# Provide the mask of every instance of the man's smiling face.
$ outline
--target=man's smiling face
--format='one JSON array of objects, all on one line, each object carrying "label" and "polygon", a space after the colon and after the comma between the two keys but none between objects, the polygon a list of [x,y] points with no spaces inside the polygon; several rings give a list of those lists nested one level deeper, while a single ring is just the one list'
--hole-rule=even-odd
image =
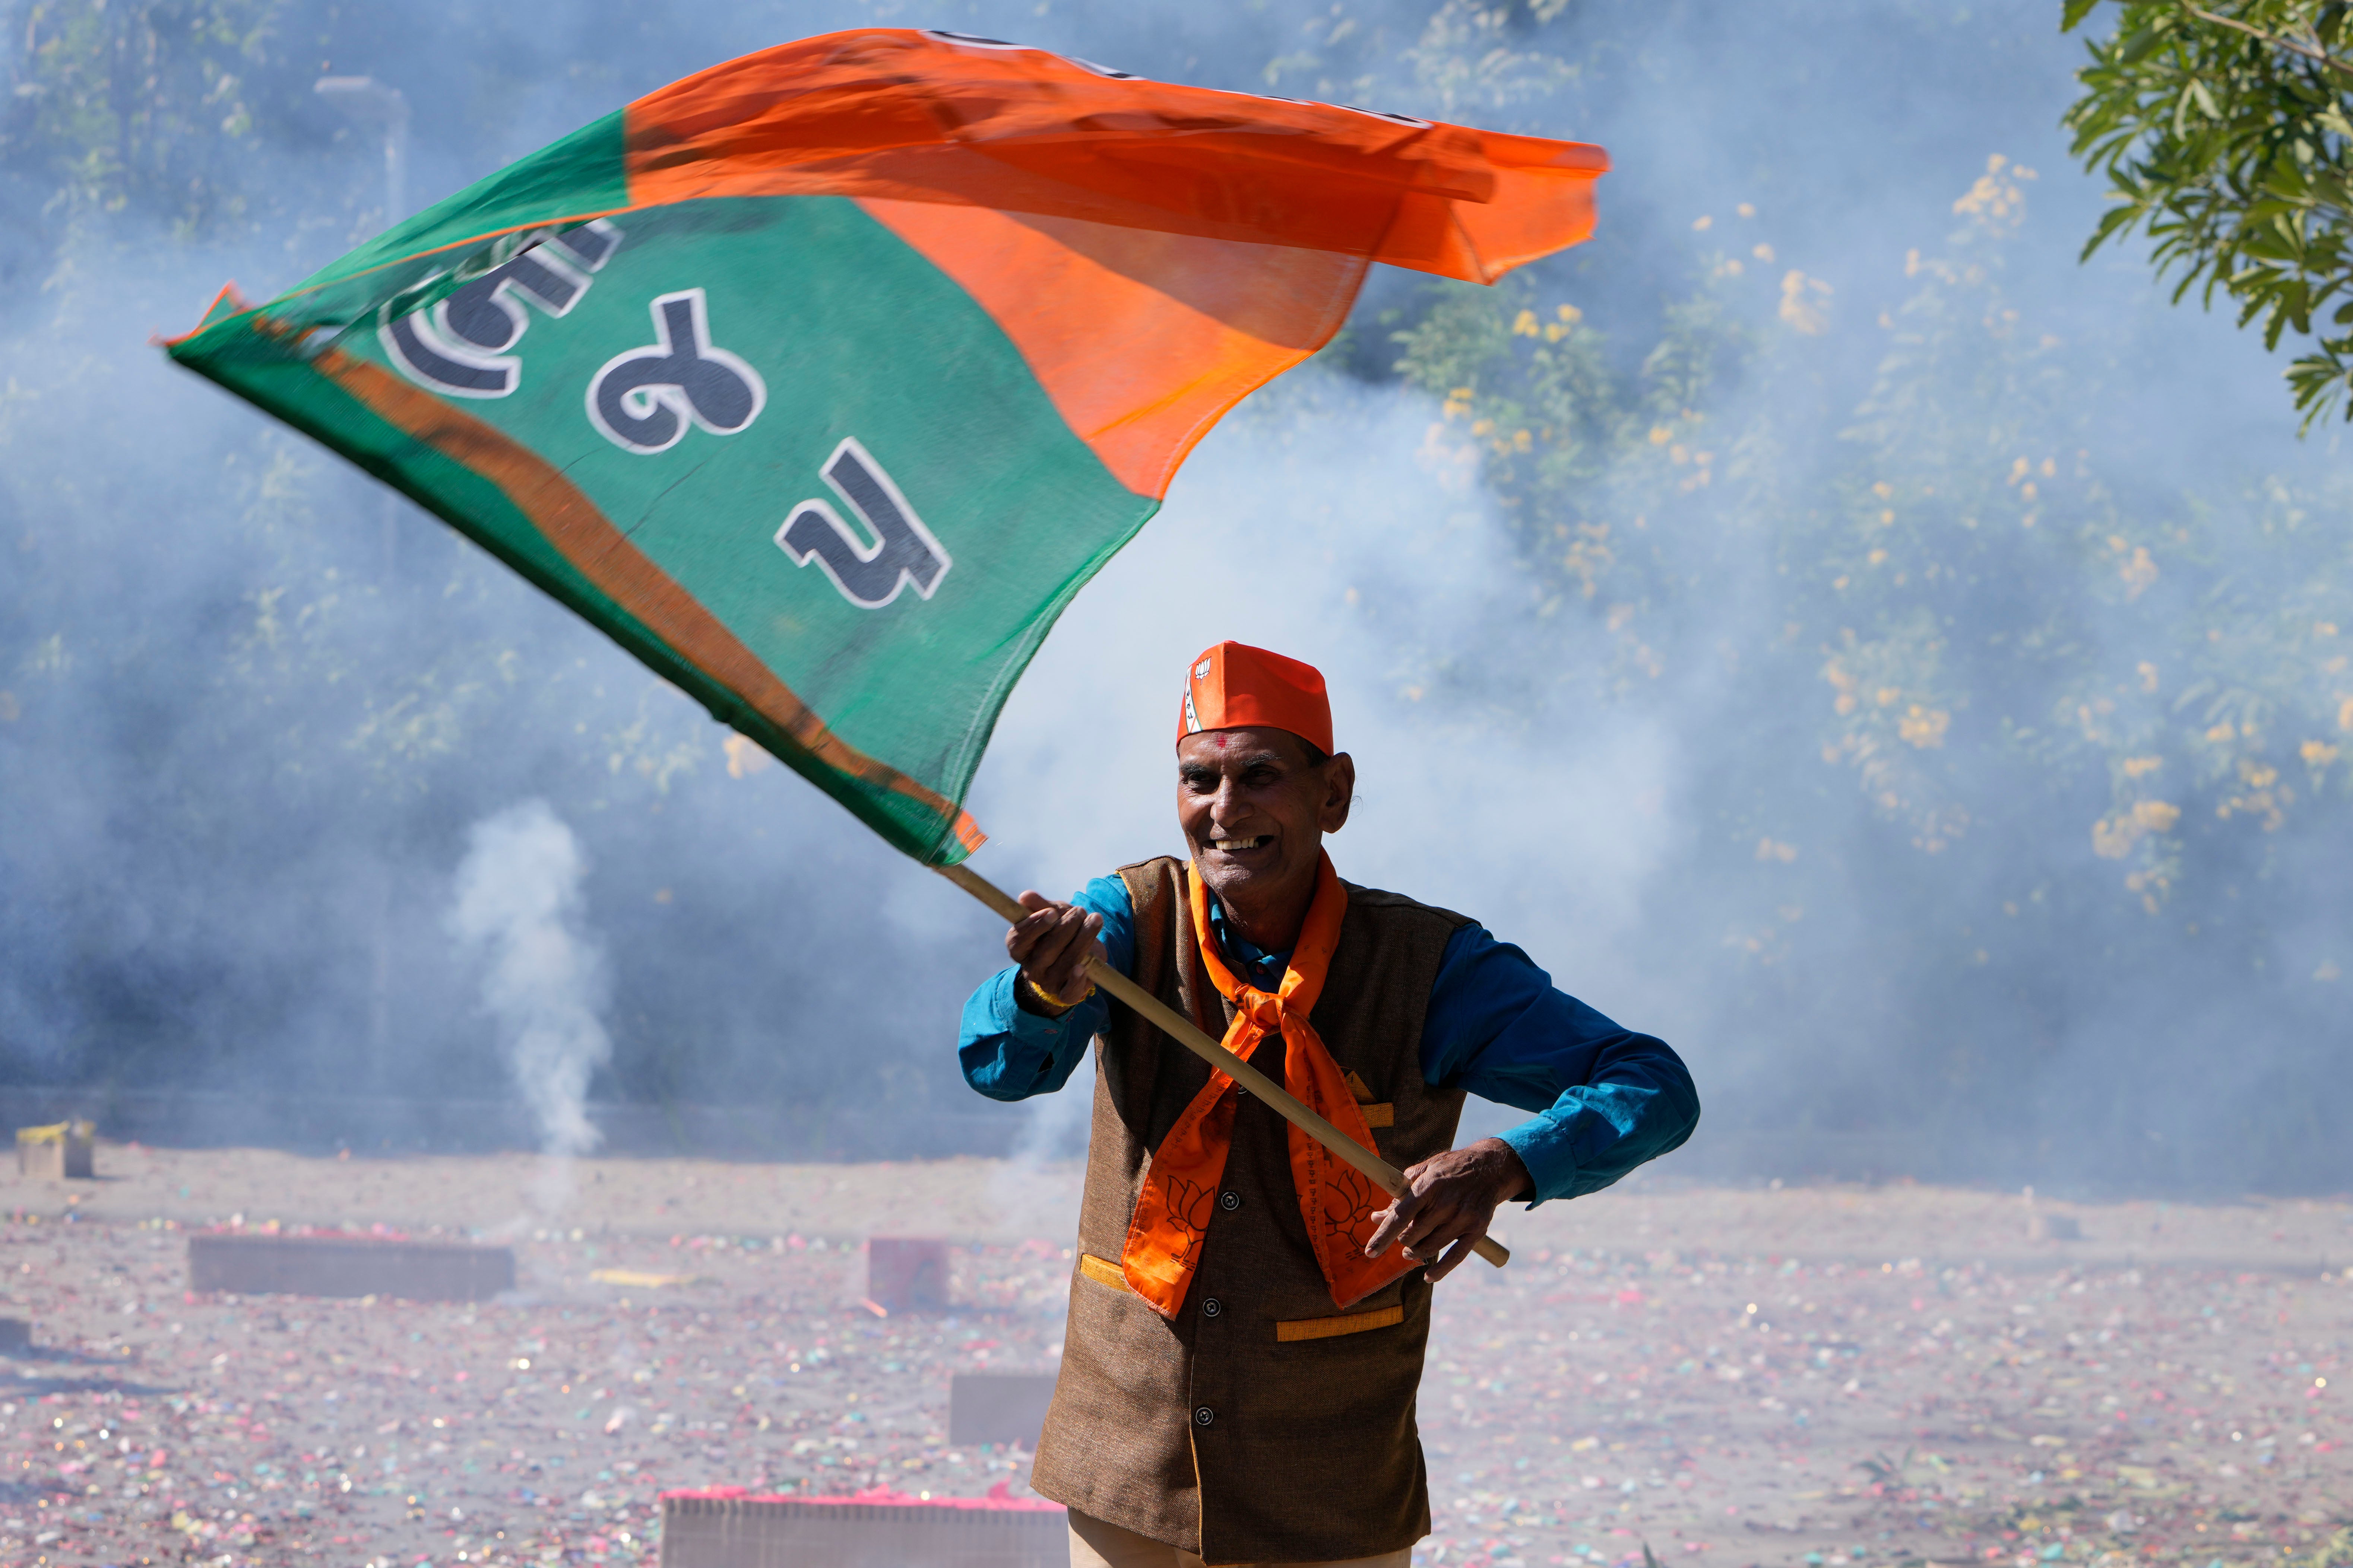
[{"label": "man's smiling face", "polygon": [[[1344,752],[1315,763],[1306,742],[1290,731],[1269,728],[1244,728],[1199,732],[1183,737],[1177,744],[1178,816],[1195,865],[1208,886],[1254,942],[1270,935],[1285,946],[1314,892],[1322,837],[1338,830],[1347,820],[1354,783],[1353,761]],[[1269,918],[1290,931],[1251,930]]]}]

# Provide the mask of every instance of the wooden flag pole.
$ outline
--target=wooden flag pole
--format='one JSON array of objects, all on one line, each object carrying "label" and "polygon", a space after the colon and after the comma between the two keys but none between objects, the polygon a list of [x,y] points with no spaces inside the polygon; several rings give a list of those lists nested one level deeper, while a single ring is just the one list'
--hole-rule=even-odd
[{"label": "wooden flag pole", "polygon": [[[1095,955],[1090,955],[1085,971],[1091,979],[1158,1026],[1164,1033],[1225,1074],[1394,1197],[1407,1190],[1403,1174],[1377,1155],[1356,1143],[1279,1084],[1208,1036],[1204,1031]],[[1018,923],[1030,913],[1015,900],[963,864],[934,869],[965,890],[1010,925]],[[1509,1249],[1491,1237],[1482,1235],[1472,1243],[1475,1253],[1498,1268],[1509,1262]]]}]

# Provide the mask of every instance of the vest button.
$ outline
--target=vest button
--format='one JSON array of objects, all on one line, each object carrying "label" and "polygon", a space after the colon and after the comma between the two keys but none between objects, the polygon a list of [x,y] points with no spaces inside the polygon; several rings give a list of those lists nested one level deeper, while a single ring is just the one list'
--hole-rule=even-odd
[{"label": "vest button", "polygon": [[1222,1303],[1217,1299],[1212,1297],[1204,1300],[1200,1308],[1203,1317],[1217,1318],[1222,1312]]},{"label": "vest button", "polygon": [[1227,1190],[1221,1194],[1219,1203],[1222,1209],[1230,1213],[1238,1210],[1241,1205],[1241,1200],[1239,1194],[1231,1190]]},{"label": "vest button", "polygon": [[1193,1420],[1198,1426],[1207,1427],[1213,1424],[1216,1413],[1209,1407],[1205,1405],[1196,1409],[1193,1415]]}]

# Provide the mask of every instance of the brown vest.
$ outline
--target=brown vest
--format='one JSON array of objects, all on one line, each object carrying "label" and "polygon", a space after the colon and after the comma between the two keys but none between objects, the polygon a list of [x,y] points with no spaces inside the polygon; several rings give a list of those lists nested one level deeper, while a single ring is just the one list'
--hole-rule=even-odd
[{"label": "brown vest", "polygon": [[[1150,1152],[1208,1079],[1208,1067],[1115,1000],[1097,1048],[1092,1131],[1063,1360],[1030,1482],[1045,1497],[1219,1563],[1340,1561],[1404,1549],[1429,1532],[1426,1478],[1413,1415],[1428,1331],[1430,1290],[1417,1270],[1344,1310],[1336,1310],[1309,1243],[1288,1161],[1287,1122],[1247,1094],[1239,1104],[1223,1184],[1198,1270],[1177,1319],[1166,1321],[1117,1281],[1117,1268]],[[1348,912],[1312,1022],[1340,1067],[1363,1085],[1378,1152],[1401,1169],[1451,1147],[1463,1095],[1423,1083],[1419,1053],[1427,1000],[1448,941],[1465,918],[1390,893],[1347,885]],[[1220,1038],[1231,1011],[1201,968],[1188,908],[1188,863],[1166,858],[1121,868],[1135,912],[1135,981]],[[1282,1042],[1268,1040],[1254,1064],[1281,1079]]]}]

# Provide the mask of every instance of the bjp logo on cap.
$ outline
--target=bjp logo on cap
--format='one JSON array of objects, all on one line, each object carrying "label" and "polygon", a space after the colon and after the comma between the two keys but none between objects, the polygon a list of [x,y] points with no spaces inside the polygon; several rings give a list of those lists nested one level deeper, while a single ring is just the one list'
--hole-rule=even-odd
[{"label": "bjp logo on cap", "polygon": [[1314,667],[1269,651],[1229,641],[1205,649],[1193,663],[1180,710],[1179,739],[1206,731],[1262,726],[1288,731],[1300,736],[1317,751],[1328,754],[1333,751],[1330,710],[1324,678]]}]

